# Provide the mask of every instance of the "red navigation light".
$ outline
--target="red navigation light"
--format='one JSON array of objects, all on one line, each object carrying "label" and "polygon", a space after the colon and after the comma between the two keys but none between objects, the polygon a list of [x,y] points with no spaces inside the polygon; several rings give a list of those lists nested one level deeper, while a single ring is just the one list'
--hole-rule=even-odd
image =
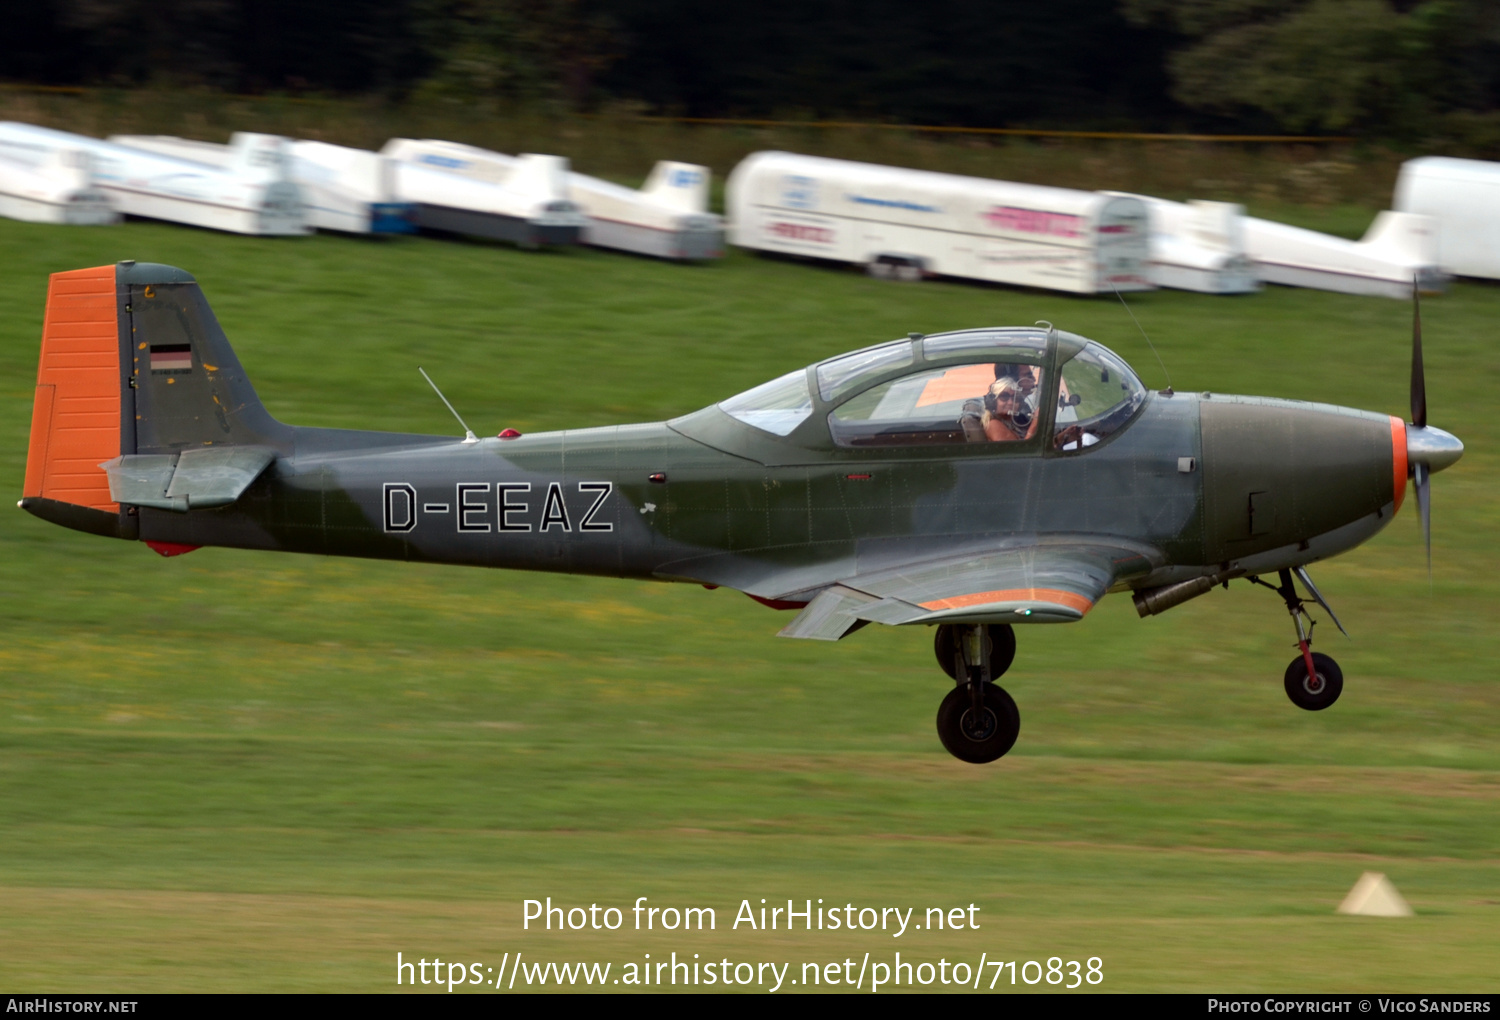
[{"label": "red navigation light", "polygon": [[162,541],[147,540],[144,544],[163,557],[173,557],[193,551],[201,547],[196,545]]}]

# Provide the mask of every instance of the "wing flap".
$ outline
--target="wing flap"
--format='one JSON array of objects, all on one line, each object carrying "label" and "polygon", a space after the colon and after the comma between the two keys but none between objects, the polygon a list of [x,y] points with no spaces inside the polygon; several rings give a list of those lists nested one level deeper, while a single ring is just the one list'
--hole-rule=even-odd
[{"label": "wing flap", "polygon": [[833,585],[817,595],[778,636],[833,641],[840,639],[861,622],[858,612],[862,607],[877,600],[873,596],[839,585]]}]

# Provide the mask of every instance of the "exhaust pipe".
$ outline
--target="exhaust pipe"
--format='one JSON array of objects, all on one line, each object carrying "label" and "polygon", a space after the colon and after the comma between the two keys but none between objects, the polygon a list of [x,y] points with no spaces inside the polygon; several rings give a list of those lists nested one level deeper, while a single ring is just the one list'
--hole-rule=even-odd
[{"label": "exhaust pipe", "polygon": [[1242,568],[1157,587],[1137,590],[1132,593],[1132,598],[1140,618],[1157,615],[1207,592],[1212,588],[1244,573]]}]

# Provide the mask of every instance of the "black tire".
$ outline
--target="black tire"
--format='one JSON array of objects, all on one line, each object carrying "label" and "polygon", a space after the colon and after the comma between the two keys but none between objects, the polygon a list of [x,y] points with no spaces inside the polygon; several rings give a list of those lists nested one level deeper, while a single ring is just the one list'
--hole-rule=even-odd
[{"label": "black tire", "polygon": [[1338,700],[1342,690],[1343,680],[1341,669],[1331,657],[1315,651],[1312,656],[1316,676],[1310,682],[1303,657],[1299,654],[1287,667],[1284,680],[1285,691],[1292,702],[1304,710],[1319,711],[1328,707]]},{"label": "black tire", "polygon": [[[1017,647],[1014,629],[1009,625],[986,625],[991,642],[990,663],[991,680],[997,680],[1010,668],[1015,658]],[[938,625],[934,641],[934,651],[940,666],[948,677],[956,681],[955,668],[955,626],[950,624]]]},{"label": "black tire", "polygon": [[1019,734],[1020,724],[1019,711],[1011,696],[1003,689],[993,684],[985,684],[982,717],[976,720],[973,711],[971,694],[968,686],[956,686],[944,699],[937,714],[937,730],[943,745],[953,756],[968,763],[983,764],[997,760],[1012,748]]}]

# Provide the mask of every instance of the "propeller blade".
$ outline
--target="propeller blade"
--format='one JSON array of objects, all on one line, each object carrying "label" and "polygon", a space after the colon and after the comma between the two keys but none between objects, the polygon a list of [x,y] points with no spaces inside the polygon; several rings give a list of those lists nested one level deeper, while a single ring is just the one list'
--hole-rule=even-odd
[{"label": "propeller blade", "polygon": [[1318,605],[1324,609],[1344,636],[1348,637],[1347,632],[1333,611],[1314,584],[1305,567],[1299,566],[1293,569]]},{"label": "propeller blade", "polygon": [[1412,360],[1410,397],[1411,401],[1412,424],[1419,428],[1425,427],[1427,423],[1427,403],[1425,389],[1425,377],[1421,341],[1420,307],[1417,281],[1414,275],[1413,288],[1413,307],[1414,311]]},{"label": "propeller blade", "polygon": [[1414,467],[1415,490],[1423,529],[1430,584],[1431,582],[1431,549],[1430,504],[1430,472],[1426,464],[1419,462]]}]

